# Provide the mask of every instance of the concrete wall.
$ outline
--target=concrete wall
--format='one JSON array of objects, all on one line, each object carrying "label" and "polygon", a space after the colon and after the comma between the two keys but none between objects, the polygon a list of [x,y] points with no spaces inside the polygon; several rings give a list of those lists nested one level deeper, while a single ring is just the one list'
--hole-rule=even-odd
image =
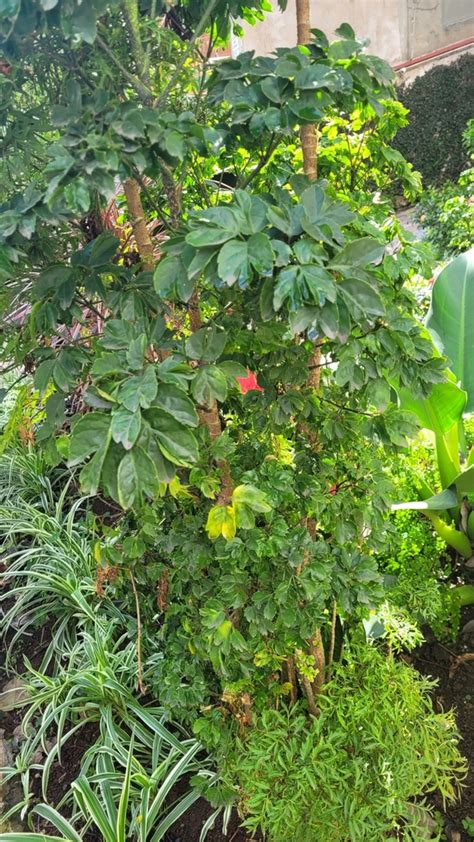
[{"label": "concrete wall", "polygon": [[[311,22],[313,26],[321,29],[331,38],[341,22],[346,21],[353,27],[359,37],[368,37],[371,43],[368,50],[394,64],[410,59],[460,40],[474,36],[474,0],[311,0],[312,13]],[[253,49],[260,54],[268,54],[278,46],[292,46],[296,41],[295,0],[289,0],[285,13],[275,11],[267,15],[264,21],[253,27],[246,26],[244,36],[241,40],[241,50]]]}]

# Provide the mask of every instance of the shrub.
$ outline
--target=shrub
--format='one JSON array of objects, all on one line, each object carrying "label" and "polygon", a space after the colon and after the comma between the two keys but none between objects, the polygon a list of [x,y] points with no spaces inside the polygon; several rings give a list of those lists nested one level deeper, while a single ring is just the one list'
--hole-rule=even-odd
[{"label": "shrub", "polygon": [[446,255],[457,254],[469,249],[474,243],[474,168],[470,168],[462,173],[456,184],[447,181],[443,186],[429,189],[423,195],[420,202],[417,217],[424,228],[428,239],[436,248],[441,259]]},{"label": "shrub", "polygon": [[459,783],[466,767],[456,745],[456,730],[453,713],[434,714],[429,694],[432,684],[405,665],[368,647],[350,653],[346,665],[338,667],[335,678],[320,699],[321,715],[310,721],[297,709],[264,712],[246,739],[240,739],[227,768],[228,779],[237,783],[245,826],[252,830],[261,827],[270,842],[301,842],[330,839],[336,842],[357,842],[378,839],[403,828],[405,840],[419,840],[422,826],[430,809],[423,801],[412,801],[438,788],[444,800],[454,799],[457,789],[453,776]]},{"label": "shrub", "polygon": [[449,179],[456,180],[466,165],[467,157],[462,141],[462,134],[468,120],[472,117],[471,94],[472,79],[474,72],[474,55],[465,55],[452,64],[435,67],[416,79],[411,85],[405,85],[399,88],[398,95],[403,105],[409,109],[409,124],[400,130],[393,144],[413,165],[415,169],[421,172],[426,185],[438,185]]}]

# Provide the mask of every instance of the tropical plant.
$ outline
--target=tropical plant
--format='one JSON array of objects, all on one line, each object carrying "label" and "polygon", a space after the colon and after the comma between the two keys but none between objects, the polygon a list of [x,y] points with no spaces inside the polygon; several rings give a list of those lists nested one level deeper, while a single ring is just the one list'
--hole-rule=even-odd
[{"label": "tropical plant", "polygon": [[[465,454],[465,439],[462,421],[464,411],[472,412],[474,405],[474,385],[471,361],[474,348],[472,334],[467,324],[472,307],[472,297],[474,289],[474,249],[454,259],[440,274],[433,285],[430,311],[427,320],[427,326],[440,350],[447,356],[452,369],[451,382],[435,385],[430,396],[422,400],[413,399],[407,390],[400,390],[400,404],[417,415],[422,426],[434,433],[439,474],[442,490],[434,495],[427,482],[423,483],[423,500],[393,505],[394,509],[419,509],[429,518],[438,535],[466,560],[471,558],[474,535],[471,500],[474,492],[474,478],[473,451]],[[474,592],[471,586],[465,586],[459,592],[459,599],[473,600]]]},{"label": "tropical plant", "polygon": [[270,842],[327,838],[328,832],[336,842],[382,839],[401,832],[404,839],[420,840],[426,838],[426,815],[432,811],[422,796],[437,788],[446,802],[453,799],[467,767],[456,747],[456,728],[453,713],[433,713],[429,692],[433,685],[403,663],[386,657],[374,648],[365,647],[346,652],[347,663],[337,667],[335,675],[320,698],[320,716],[308,722],[299,708],[263,711],[251,732],[238,739],[234,752],[223,760],[229,783],[235,785],[245,825],[250,831],[261,826]]}]

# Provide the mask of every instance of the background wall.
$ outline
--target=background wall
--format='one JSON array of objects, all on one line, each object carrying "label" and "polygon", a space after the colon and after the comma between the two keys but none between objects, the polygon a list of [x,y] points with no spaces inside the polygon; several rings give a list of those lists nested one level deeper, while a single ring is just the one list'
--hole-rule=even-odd
[{"label": "background wall", "polygon": [[[474,0],[311,0],[312,12],[312,25],[323,30],[330,37],[334,37],[334,31],[344,20],[352,25],[358,36],[369,38],[371,42],[370,51],[395,64],[407,60],[467,38],[474,36]],[[243,50],[253,49],[260,54],[270,53],[278,46],[292,46],[296,41],[295,0],[288,0],[288,7],[285,13],[276,11],[267,15],[264,21],[253,27],[245,27],[245,33],[240,45]]]}]

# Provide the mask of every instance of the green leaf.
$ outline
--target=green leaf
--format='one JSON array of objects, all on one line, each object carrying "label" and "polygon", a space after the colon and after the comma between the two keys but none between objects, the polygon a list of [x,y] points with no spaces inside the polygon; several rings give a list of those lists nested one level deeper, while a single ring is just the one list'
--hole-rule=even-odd
[{"label": "green leaf", "polygon": [[331,260],[329,265],[333,268],[347,271],[356,267],[360,267],[379,262],[383,256],[384,252],[384,245],[370,237],[365,237],[353,241],[349,243]]},{"label": "green leaf", "polygon": [[125,362],[122,355],[114,352],[106,353],[96,359],[93,364],[91,371],[92,376],[98,379],[104,377],[108,377],[112,375],[122,374],[126,373]]},{"label": "green leaf", "polygon": [[35,388],[39,391],[41,396],[45,392],[51,380],[53,371],[57,360],[54,358],[41,362],[34,375],[34,382]]},{"label": "green leaf", "polygon": [[133,732],[131,735],[126,767],[121,789],[120,799],[117,813],[116,828],[116,842],[126,842],[127,834],[126,830],[128,809],[129,809],[130,790],[131,784],[134,740]]},{"label": "green leaf", "polygon": [[162,298],[170,298],[176,292],[178,282],[188,275],[186,267],[180,257],[176,256],[169,256],[160,260],[155,270],[153,278],[154,286],[156,292]]},{"label": "green leaf", "polygon": [[81,417],[73,426],[68,463],[71,466],[78,464],[99,449],[104,447],[109,433],[110,425],[110,415],[104,413],[92,412]]},{"label": "green leaf", "polygon": [[100,480],[103,468],[107,455],[110,443],[110,433],[106,440],[105,445],[98,450],[93,456],[91,460],[86,464],[80,473],[80,482],[81,492],[85,494],[92,495],[96,495],[100,485]]},{"label": "green leaf", "polygon": [[156,396],[158,385],[154,367],[150,365],[145,368],[144,374],[130,377],[120,385],[117,395],[117,399],[131,412],[136,412],[139,406],[145,409],[149,408],[152,404]]},{"label": "green leaf", "polygon": [[265,493],[254,486],[250,485],[240,485],[234,489],[232,496],[233,502],[238,505],[245,504],[254,511],[265,513],[271,511],[271,506],[268,502]]},{"label": "green leaf", "polygon": [[438,276],[433,286],[431,304],[426,324],[441,352],[447,356],[451,367],[462,388],[467,392],[466,412],[474,412],[474,332],[473,325],[474,303],[474,248],[452,260]]},{"label": "green leaf", "polygon": [[206,365],[199,368],[191,385],[191,389],[193,396],[199,405],[210,408],[216,399],[221,402],[225,400],[227,395],[227,380],[225,375],[218,367],[211,365]]},{"label": "green leaf", "polygon": [[[81,837],[75,830],[71,824],[64,818],[52,806],[45,804],[40,804],[33,807],[32,812],[35,813],[45,819],[57,829],[64,837],[72,842],[81,842]],[[41,834],[38,834],[38,837],[43,838]]]},{"label": "green leaf", "polygon": [[251,236],[247,243],[248,259],[257,274],[264,277],[270,277],[273,273],[273,263],[274,259],[271,241],[267,234],[263,233],[256,233]]},{"label": "green leaf", "polygon": [[138,370],[143,367],[144,359],[148,344],[147,338],[145,334],[142,334],[131,341],[127,354],[127,360],[132,370]]},{"label": "green leaf", "polygon": [[123,509],[129,509],[133,504],[139,495],[140,483],[138,474],[136,468],[133,452],[129,451],[122,459],[118,468],[117,477],[118,500]]},{"label": "green leaf", "polygon": [[130,450],[135,443],[140,432],[141,422],[141,415],[139,409],[134,412],[130,412],[127,408],[122,407],[113,411],[110,430],[114,441],[122,445],[126,450]]},{"label": "green leaf", "polygon": [[356,304],[356,313],[360,310],[364,313],[380,316],[384,315],[385,309],[379,294],[375,288],[366,282],[358,279],[351,279],[343,281],[339,284],[339,288],[342,292],[346,300],[348,306],[351,312]]},{"label": "green leaf", "polygon": [[179,422],[187,426],[194,427],[198,427],[199,419],[194,404],[186,394],[180,389],[174,385],[160,384],[154,403],[159,407],[167,412]]},{"label": "green leaf", "polygon": [[217,329],[215,325],[211,325],[206,327],[201,328],[192,334],[186,341],[185,347],[187,356],[192,359],[207,362],[214,362],[222,353],[225,347],[227,340],[227,332]]},{"label": "green leaf", "polygon": [[428,398],[417,398],[406,388],[397,389],[401,409],[413,412],[418,418],[422,427],[431,430],[437,435],[443,435],[462,419],[462,415],[465,409],[467,397],[465,392],[452,382],[448,381],[434,385]]},{"label": "green leaf", "polygon": [[457,506],[458,502],[457,495],[453,488],[449,488],[427,499],[427,500],[393,504],[391,508],[395,511],[409,509],[415,510],[444,511]]},{"label": "green leaf", "polygon": [[218,258],[218,272],[221,279],[230,286],[237,282],[242,286],[246,285],[250,276],[250,271],[247,242],[242,240],[235,239],[231,239],[221,248]]},{"label": "green leaf", "polygon": [[92,243],[89,258],[89,265],[92,267],[97,267],[109,263],[115,255],[120,242],[118,238],[108,231],[103,231]]},{"label": "green leaf", "polygon": [[159,409],[153,408],[145,412],[145,417],[149,422],[156,436],[161,452],[171,462],[180,466],[187,466],[197,461],[198,457],[197,443],[193,433],[181,424],[168,413]]}]

